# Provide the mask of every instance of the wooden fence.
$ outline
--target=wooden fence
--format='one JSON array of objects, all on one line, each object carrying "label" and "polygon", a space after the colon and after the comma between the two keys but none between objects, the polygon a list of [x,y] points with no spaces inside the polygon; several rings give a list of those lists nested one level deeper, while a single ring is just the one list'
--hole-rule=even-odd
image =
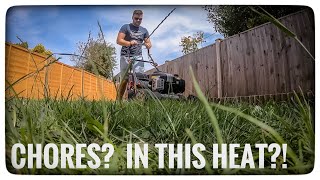
[{"label": "wooden fence", "polygon": [[[300,45],[292,38],[288,37],[274,25],[270,23],[267,23],[254,28],[227,38],[222,40],[217,40],[216,43],[200,49],[193,53],[187,54],[172,61],[168,61],[158,68],[165,72],[176,74],[186,80],[186,88],[185,95],[196,95],[195,90],[193,86],[189,71],[189,66],[191,66],[202,90],[208,97],[213,98],[244,96],[272,94],[286,93],[296,91],[313,91],[315,87],[315,63]],[[301,41],[314,56],[315,50],[314,16],[312,11],[308,9],[284,17],[279,19],[286,27],[296,34]],[[155,71],[155,68],[146,72],[150,74]]]},{"label": "wooden fence", "polygon": [[[115,100],[116,96],[116,91],[113,82],[104,78],[82,70],[67,65],[56,61],[55,63],[53,58],[46,60],[47,57],[37,53],[30,53],[25,49],[21,47],[7,43],[5,44],[5,59],[6,93],[6,97],[10,97],[16,93],[20,97],[36,99],[41,99],[47,96],[59,99],[63,98],[76,99],[83,97],[89,100],[96,100],[104,98],[110,100]],[[13,92],[11,88],[9,88],[11,83],[14,90]],[[22,79],[17,83],[13,84],[15,82],[20,79]]]}]

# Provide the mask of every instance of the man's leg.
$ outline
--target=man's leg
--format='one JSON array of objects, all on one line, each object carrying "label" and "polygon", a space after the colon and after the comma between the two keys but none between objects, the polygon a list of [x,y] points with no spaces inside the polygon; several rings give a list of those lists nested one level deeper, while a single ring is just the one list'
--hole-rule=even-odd
[{"label": "man's leg", "polygon": [[[144,73],[144,62],[138,61],[136,61],[133,65],[133,67],[132,68],[135,73]],[[135,60],[143,60],[143,57],[141,56],[137,56],[133,57]],[[134,77],[135,79],[136,84],[141,84],[140,80],[138,78]]]},{"label": "man's leg", "polygon": [[122,98],[126,90],[128,79],[128,74],[126,73],[128,66],[128,57],[122,56],[120,58],[120,82],[118,90],[117,99],[118,100],[122,100]]},{"label": "man's leg", "polygon": [[[139,61],[135,61],[137,62],[133,65],[133,68],[135,72],[144,73],[144,62]],[[137,60],[143,60],[143,57],[141,56],[140,56],[133,57]]]}]

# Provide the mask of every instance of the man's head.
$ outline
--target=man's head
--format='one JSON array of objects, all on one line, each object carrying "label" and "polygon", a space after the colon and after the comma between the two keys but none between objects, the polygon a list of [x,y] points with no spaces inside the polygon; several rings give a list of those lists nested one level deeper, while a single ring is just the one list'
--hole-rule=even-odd
[{"label": "man's head", "polygon": [[141,26],[140,25],[142,21],[143,16],[143,12],[140,10],[135,10],[133,13],[132,17],[133,23],[133,25],[137,26]]}]

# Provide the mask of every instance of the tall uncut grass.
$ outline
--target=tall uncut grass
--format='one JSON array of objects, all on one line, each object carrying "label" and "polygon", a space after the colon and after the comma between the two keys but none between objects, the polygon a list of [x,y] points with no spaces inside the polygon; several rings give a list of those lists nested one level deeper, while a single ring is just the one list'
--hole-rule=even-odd
[{"label": "tall uncut grass", "polygon": [[[208,107],[204,107],[203,103],[199,101],[186,101],[164,100],[157,102],[151,99],[146,101],[114,102],[79,100],[75,101],[65,100],[31,100],[15,98],[6,103],[6,162],[8,170],[13,173],[24,174],[220,174],[225,173],[222,169],[215,170],[211,168],[212,150],[212,143],[219,143],[216,129],[212,124],[212,120],[208,113]],[[232,169],[226,173],[232,174],[286,174],[307,173],[312,170],[314,162],[314,126],[312,112],[312,107],[309,102],[299,99],[292,99],[292,102],[276,102],[272,101],[258,105],[252,105],[245,103],[228,102],[224,104],[210,104],[210,110],[215,115],[224,144],[237,143],[243,145],[249,143],[253,145],[257,143],[270,143],[279,142],[279,137],[291,148],[292,152],[288,149],[287,158],[288,168],[271,170],[270,165],[270,157],[273,154],[265,153],[266,169]],[[27,169],[15,170],[11,164],[11,149],[12,145],[19,142],[25,144],[43,144],[54,143],[58,145],[65,143],[72,144],[83,143],[87,144],[96,143],[100,144],[111,143],[115,146],[115,153],[111,159],[110,169],[106,169],[102,166],[97,169],[44,169]],[[207,166],[201,170],[191,169],[169,169],[167,156],[165,160],[166,169],[158,169],[158,158],[157,149],[152,147],[157,143],[192,143],[203,143],[207,149],[203,154],[207,160]],[[149,169],[126,169],[126,147],[127,143],[149,143]],[[253,147],[254,159],[258,158],[258,151]],[[109,120],[106,134],[104,123]],[[102,161],[105,154],[99,154]],[[108,115],[107,119],[105,115],[104,108]],[[241,148],[236,151],[241,153]],[[160,102],[164,108],[159,106]]]}]

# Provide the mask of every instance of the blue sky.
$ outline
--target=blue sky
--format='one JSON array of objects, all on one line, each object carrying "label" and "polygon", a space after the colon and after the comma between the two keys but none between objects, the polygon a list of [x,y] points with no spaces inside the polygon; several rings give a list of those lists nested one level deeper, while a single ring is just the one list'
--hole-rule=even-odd
[{"label": "blue sky", "polygon": [[[111,43],[117,50],[117,60],[118,64],[114,72],[115,74],[119,72],[119,55],[121,46],[116,44],[116,38],[119,30],[122,25],[131,22],[132,13],[134,9],[141,9],[144,13],[144,18],[141,25],[147,28],[150,34],[162,20],[173,8],[177,8],[164,22],[155,32],[151,39],[153,46],[151,53],[158,64],[162,64],[167,60],[172,60],[178,57],[182,56],[180,44],[181,37],[191,35],[199,31],[205,32],[206,42],[202,44],[203,47],[213,43],[218,38],[223,38],[220,34],[215,32],[213,25],[207,21],[206,11],[200,6],[112,6],[108,6],[18,6],[10,8],[7,13],[6,20],[6,41],[15,43],[19,41],[16,36],[20,37],[24,41],[28,42],[29,48],[33,48],[36,44],[41,43],[48,49],[55,53],[76,53],[77,45],[78,41],[86,42],[90,31],[92,37],[97,37],[99,30],[98,21],[100,22],[107,42]],[[69,56],[57,56],[63,58],[59,61],[73,66]],[[145,64],[145,70],[152,68],[149,64]],[[143,55],[147,60],[146,50]]]}]

